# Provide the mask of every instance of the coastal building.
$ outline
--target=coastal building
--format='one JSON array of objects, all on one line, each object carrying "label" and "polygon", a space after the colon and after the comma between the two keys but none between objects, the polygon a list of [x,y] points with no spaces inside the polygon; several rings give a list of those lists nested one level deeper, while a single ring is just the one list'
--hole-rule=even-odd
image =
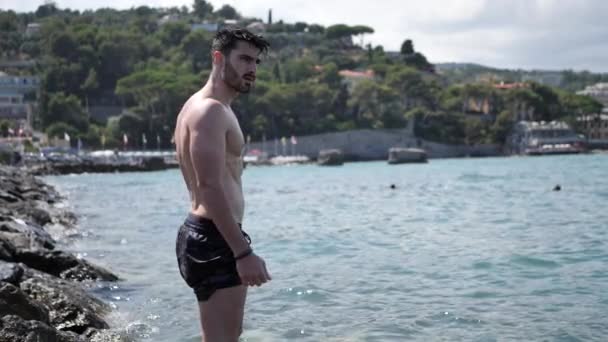
[{"label": "coastal building", "polygon": [[41,28],[41,24],[39,23],[29,23],[26,28],[25,33],[26,36],[29,37],[36,35],[40,32]]},{"label": "coastal building", "polygon": [[219,24],[217,23],[204,22],[202,23],[195,23],[191,25],[191,30],[193,31],[202,30],[213,33],[217,32],[219,28]]},{"label": "coastal building", "polygon": [[35,76],[12,76],[0,71],[0,120],[7,120],[13,122],[13,126],[17,126],[18,129],[31,130],[32,125],[33,103],[26,100],[26,95],[37,92],[40,85],[40,79]]},{"label": "coastal building", "polygon": [[576,93],[582,95],[586,95],[591,97],[595,99],[599,102],[606,108],[608,108],[608,83],[598,83],[594,85],[588,86],[583,90]]},{"label": "coastal building", "polygon": [[342,77],[348,88],[349,92],[360,82],[364,80],[373,80],[375,77],[375,73],[371,70],[362,71],[346,70],[340,70],[338,74]]},{"label": "coastal building", "polygon": [[520,121],[515,125],[513,134],[509,137],[508,142],[509,147],[512,153],[519,154],[535,155],[579,153],[585,150],[585,141],[584,137],[577,134],[569,125],[564,122],[558,121],[545,122],[527,121]]},{"label": "coastal building", "polygon": [[577,120],[589,140],[599,140],[608,141],[608,107],[605,107],[603,113],[586,115],[578,117]]}]

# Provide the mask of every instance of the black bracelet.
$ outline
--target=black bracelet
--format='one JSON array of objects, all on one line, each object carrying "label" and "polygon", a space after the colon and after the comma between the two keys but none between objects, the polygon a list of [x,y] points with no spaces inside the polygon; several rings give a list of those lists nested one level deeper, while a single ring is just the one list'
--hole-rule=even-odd
[{"label": "black bracelet", "polygon": [[240,254],[235,256],[234,259],[237,261],[246,257],[252,254],[253,252],[252,248],[248,247],[245,251],[241,252]]}]

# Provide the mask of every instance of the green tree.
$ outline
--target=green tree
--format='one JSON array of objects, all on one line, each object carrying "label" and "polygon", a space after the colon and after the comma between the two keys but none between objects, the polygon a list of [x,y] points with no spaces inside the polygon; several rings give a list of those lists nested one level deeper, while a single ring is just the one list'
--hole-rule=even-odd
[{"label": "green tree", "polygon": [[71,60],[76,57],[77,51],[79,46],[73,34],[69,32],[61,32],[51,37],[50,47],[50,51],[54,56],[66,59],[67,60]]},{"label": "green tree", "polygon": [[415,53],[413,43],[411,39],[407,39],[402,43],[401,47],[400,52],[402,55],[409,55]]},{"label": "green tree", "polygon": [[62,92],[50,94],[48,104],[48,110],[42,118],[45,127],[57,122],[62,122],[67,124],[82,132],[86,132],[89,124],[87,116],[82,107],[78,98],[73,95],[67,95]]},{"label": "green tree", "polygon": [[430,84],[424,80],[420,72],[415,69],[407,67],[398,67],[400,68],[395,68],[387,75],[386,82],[391,88],[395,89],[399,93],[403,107],[407,110],[415,107],[422,106],[430,108],[435,108],[437,102]]},{"label": "green tree", "polygon": [[47,17],[55,14],[59,11],[57,7],[55,2],[51,1],[48,1],[38,7],[35,13],[36,17],[41,18]]},{"label": "green tree", "polygon": [[71,139],[76,137],[79,132],[76,128],[66,123],[62,122],[56,122],[47,127],[45,132],[49,138],[65,139],[64,138],[67,133]]},{"label": "green tree", "polygon": [[491,140],[495,143],[504,144],[513,127],[516,122],[512,113],[506,110],[499,114],[497,118],[491,128],[490,132]]},{"label": "green tree", "polygon": [[6,120],[0,120],[0,136],[5,137],[9,136],[8,135],[8,131],[10,127],[10,123]]},{"label": "green tree", "polygon": [[210,53],[212,41],[212,37],[210,37],[208,33],[202,30],[196,30],[189,33],[182,39],[180,48],[189,58],[191,60],[192,70],[197,73],[205,69],[211,69],[211,60]]},{"label": "green tree", "polygon": [[320,79],[320,81],[335,89],[339,87],[342,81],[342,77],[340,76],[338,68],[335,63],[329,63],[323,66],[323,70]]},{"label": "green tree", "polygon": [[161,30],[159,32],[159,36],[162,43],[167,46],[178,46],[190,31],[190,27],[184,22],[171,22],[173,23],[168,23],[162,26]]},{"label": "green tree", "polygon": [[240,15],[239,14],[235,8],[229,5],[225,4],[219,9],[215,12],[216,15],[223,18],[228,19],[239,19]]},{"label": "green tree", "polygon": [[194,14],[198,16],[200,19],[204,19],[213,12],[213,5],[210,3],[204,0],[194,0],[193,8],[194,12]]},{"label": "green tree", "polygon": [[347,25],[343,24],[338,24],[330,26],[325,30],[325,34],[326,38],[331,39],[340,39],[345,37],[349,37],[353,35],[353,31],[352,28]]}]

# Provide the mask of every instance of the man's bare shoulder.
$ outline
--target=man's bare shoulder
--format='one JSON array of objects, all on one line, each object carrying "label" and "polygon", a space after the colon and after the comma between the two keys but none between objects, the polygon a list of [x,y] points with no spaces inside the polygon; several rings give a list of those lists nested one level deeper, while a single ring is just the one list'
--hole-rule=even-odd
[{"label": "man's bare shoulder", "polygon": [[210,125],[216,127],[223,126],[227,123],[226,106],[216,99],[210,98],[190,98],[191,103],[185,114],[185,118],[189,126],[193,128]]}]

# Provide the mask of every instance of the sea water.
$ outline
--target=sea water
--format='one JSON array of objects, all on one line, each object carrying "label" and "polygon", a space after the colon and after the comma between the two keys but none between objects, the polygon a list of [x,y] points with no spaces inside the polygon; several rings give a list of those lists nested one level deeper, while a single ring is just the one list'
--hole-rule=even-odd
[{"label": "sea water", "polygon": [[[337,168],[312,165],[273,167],[248,167],[243,175],[246,212],[243,227],[252,237],[254,250],[267,261],[273,281],[248,291],[243,341],[606,341],[608,334],[608,155],[429,160],[428,164],[389,165],[384,162],[349,163]],[[175,255],[175,236],[189,209],[187,191],[178,169],[160,172],[73,175],[44,177],[67,197],[69,207],[80,217],[78,234],[64,239],[65,248],[116,273],[123,279],[116,283],[97,283],[90,290],[115,308],[108,318],[114,329],[139,341],[200,342],[200,325],[195,297],[179,276]],[[562,191],[552,191],[559,184]]]}]

